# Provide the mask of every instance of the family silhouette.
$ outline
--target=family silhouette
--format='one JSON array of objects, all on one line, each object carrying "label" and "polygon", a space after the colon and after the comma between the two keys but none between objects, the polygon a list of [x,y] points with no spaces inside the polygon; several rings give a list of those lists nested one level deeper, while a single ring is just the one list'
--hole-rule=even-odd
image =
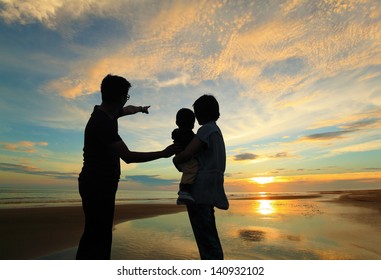
[{"label": "family silhouette", "polygon": [[[120,174],[120,158],[126,163],[141,163],[174,156],[173,162],[177,169],[183,173],[179,187],[177,204],[185,204],[201,259],[223,259],[223,252],[215,221],[214,208],[228,209],[229,205],[224,189],[224,174],[226,163],[226,152],[222,133],[216,122],[220,115],[218,102],[213,95],[204,95],[197,99],[193,105],[194,111],[184,108],[179,110],[176,116],[177,129],[172,132],[173,143],[160,151],[146,152],[131,151],[127,146],[118,133],[118,118],[142,112],[148,115],[150,106],[136,106],[132,105],[124,106],[130,97],[129,92],[131,85],[125,78],[109,74],[102,80],[101,87],[102,104],[95,106],[84,132],[83,166],[78,178],[79,188],[85,220],[84,230],[77,249],[76,259],[90,259],[106,260],[111,258],[112,233],[115,205],[115,200]],[[195,135],[193,131],[195,118],[201,126]]]}]

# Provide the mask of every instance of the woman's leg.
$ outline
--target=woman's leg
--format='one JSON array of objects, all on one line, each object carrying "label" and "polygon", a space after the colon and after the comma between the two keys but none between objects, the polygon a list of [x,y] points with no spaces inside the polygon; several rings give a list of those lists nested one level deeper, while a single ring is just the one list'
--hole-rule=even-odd
[{"label": "woman's leg", "polygon": [[193,205],[187,205],[188,214],[192,227],[194,234],[198,247],[201,259],[206,260],[222,260],[224,256],[223,255],[223,251],[218,234],[215,221],[214,211],[214,207],[209,205],[204,205],[197,204]]}]

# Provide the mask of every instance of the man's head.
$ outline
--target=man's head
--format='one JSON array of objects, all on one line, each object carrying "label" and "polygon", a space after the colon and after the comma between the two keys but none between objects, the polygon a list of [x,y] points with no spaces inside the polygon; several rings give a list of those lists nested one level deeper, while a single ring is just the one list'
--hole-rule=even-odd
[{"label": "man's head", "polygon": [[183,108],[179,110],[176,115],[176,123],[179,128],[183,128],[192,129],[194,128],[195,116],[192,110],[185,108]]},{"label": "man's head", "polygon": [[123,106],[129,97],[128,92],[131,86],[131,85],[125,78],[118,76],[116,76],[109,74],[102,80],[101,87],[102,101],[105,103],[116,103],[123,102],[124,100]]},{"label": "man's head", "polygon": [[218,102],[214,96],[210,95],[203,95],[194,102],[196,103],[193,104],[195,115],[197,119],[199,124],[202,125],[208,122],[213,121],[217,121],[220,115],[219,110],[219,106]]}]

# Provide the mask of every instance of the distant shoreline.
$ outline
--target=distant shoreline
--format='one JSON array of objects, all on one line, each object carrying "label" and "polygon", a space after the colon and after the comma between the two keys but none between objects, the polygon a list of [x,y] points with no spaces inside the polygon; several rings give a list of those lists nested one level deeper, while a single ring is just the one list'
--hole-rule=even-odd
[{"label": "distant shoreline", "polygon": [[354,204],[357,206],[361,206],[375,208],[381,210],[381,189],[376,189],[378,190],[356,190],[329,192],[320,192],[323,194],[338,194],[340,195],[337,199],[331,200],[334,202],[349,203]]},{"label": "distant shoreline", "polygon": [[[12,208],[0,209],[0,259],[5,260],[23,260],[34,259],[63,250],[77,246],[82,233],[84,223],[84,219],[81,206],[66,206],[60,207],[20,208]],[[334,194],[338,197],[327,200],[333,203],[349,203],[356,206],[373,208],[381,211],[381,189],[376,190],[359,190],[337,191],[322,191],[304,195],[283,195],[255,196],[236,198],[230,197],[231,200],[263,200],[310,199],[322,197],[325,195]],[[126,221],[182,212],[187,209],[183,206],[177,206],[176,204],[144,203],[135,203],[131,204],[121,204],[116,206],[114,222],[115,225]]]},{"label": "distant shoreline", "polygon": [[257,196],[239,197],[229,197],[229,199],[234,200],[280,200],[299,199],[308,199],[321,197],[323,195],[317,194],[307,194],[305,195],[261,195]]}]

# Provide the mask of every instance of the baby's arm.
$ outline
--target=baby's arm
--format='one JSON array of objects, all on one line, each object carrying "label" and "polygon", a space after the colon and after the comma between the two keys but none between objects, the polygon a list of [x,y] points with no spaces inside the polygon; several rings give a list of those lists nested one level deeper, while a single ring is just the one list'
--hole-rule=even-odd
[{"label": "baby's arm", "polygon": [[122,117],[128,115],[137,114],[135,113],[141,112],[147,114],[149,113],[148,108],[149,110],[150,106],[141,106],[127,105],[129,106],[125,106],[121,111],[120,115],[117,117]]}]

